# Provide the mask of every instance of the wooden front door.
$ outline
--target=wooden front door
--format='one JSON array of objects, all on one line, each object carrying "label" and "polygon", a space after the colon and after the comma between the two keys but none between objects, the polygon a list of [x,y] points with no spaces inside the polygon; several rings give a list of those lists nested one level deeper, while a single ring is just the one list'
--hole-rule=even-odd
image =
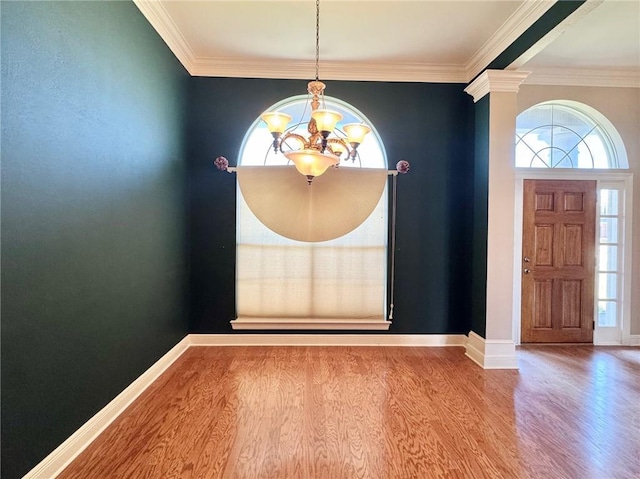
[{"label": "wooden front door", "polygon": [[593,342],[595,254],[596,181],[524,180],[523,218],[522,299],[522,343]]}]

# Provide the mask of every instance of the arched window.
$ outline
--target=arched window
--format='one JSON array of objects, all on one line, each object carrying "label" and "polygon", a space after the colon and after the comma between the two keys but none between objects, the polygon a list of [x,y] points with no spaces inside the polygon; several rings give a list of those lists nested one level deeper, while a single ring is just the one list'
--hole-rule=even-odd
[{"label": "arched window", "polygon": [[[266,227],[252,212],[239,186],[237,196],[237,250],[236,297],[237,319],[231,323],[234,329],[389,329],[386,320],[388,209],[387,187],[385,187],[373,211],[361,225],[345,235],[328,241],[314,242],[297,241],[280,235]],[[381,140],[372,124],[362,113],[340,100],[324,97],[325,107],[343,114],[343,119],[336,128],[348,123],[363,122],[372,127],[372,131],[359,148],[357,160],[341,160],[339,168],[387,169],[386,154]],[[263,122],[258,117],[248,131],[240,151],[238,166],[268,166],[287,165],[287,158],[271,149],[272,137]],[[291,115],[296,120],[304,118],[292,131],[306,130],[310,112],[306,111],[308,100],[306,96],[297,96],[285,100],[269,108]],[[304,177],[299,175],[304,188],[314,188],[321,177],[308,187]],[[347,200],[342,207],[346,210],[352,207]],[[340,211],[336,211],[336,220],[340,215]]]},{"label": "arched window", "polygon": [[595,109],[577,102],[563,100],[541,103],[530,108],[518,115],[516,122],[516,150],[515,157],[516,167],[533,168],[570,168],[593,169],[613,169],[628,168],[627,156],[621,138],[611,123]]},{"label": "arched window", "polygon": [[[242,144],[239,157],[239,165],[244,166],[275,165],[287,165],[287,158],[268,147],[272,141],[272,136],[266,125],[261,119],[257,118],[249,129]],[[359,154],[355,162],[350,161],[341,161],[340,167],[387,168],[386,155],[382,141],[376,130],[372,128],[372,132],[358,149]],[[277,111],[288,114],[296,121],[296,126],[292,132],[306,133],[307,122],[310,114],[308,110],[308,97],[304,95],[298,95],[284,100],[270,107],[267,111]],[[324,96],[324,106],[343,115],[343,119],[338,124],[338,129],[345,124],[363,122],[372,127],[372,123],[360,112],[350,105],[338,99]],[[297,121],[296,120],[306,119],[306,121]]]}]

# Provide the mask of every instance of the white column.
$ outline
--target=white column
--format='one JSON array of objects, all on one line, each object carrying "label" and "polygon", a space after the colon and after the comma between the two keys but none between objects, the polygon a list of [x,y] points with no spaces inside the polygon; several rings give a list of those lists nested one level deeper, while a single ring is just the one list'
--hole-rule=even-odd
[{"label": "white column", "polygon": [[488,180],[489,184],[488,211],[486,312],[486,338],[471,332],[467,346],[467,355],[485,369],[518,369],[512,330],[514,315],[513,304],[514,244],[515,142],[515,131],[517,111],[517,94],[520,85],[530,72],[495,70],[486,70],[465,89],[476,101],[489,94],[489,163]]}]

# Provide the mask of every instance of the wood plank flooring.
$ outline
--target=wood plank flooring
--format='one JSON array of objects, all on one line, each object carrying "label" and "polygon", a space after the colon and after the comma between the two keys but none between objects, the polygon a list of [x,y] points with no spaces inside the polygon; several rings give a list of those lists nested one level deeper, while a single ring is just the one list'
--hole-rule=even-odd
[{"label": "wood plank flooring", "polygon": [[66,479],[149,478],[323,478],[467,478],[630,479],[640,477],[640,350],[636,348],[595,348],[591,346],[530,346],[518,350],[520,371],[484,371],[465,357],[463,348],[287,347],[192,347],[58,477]]}]

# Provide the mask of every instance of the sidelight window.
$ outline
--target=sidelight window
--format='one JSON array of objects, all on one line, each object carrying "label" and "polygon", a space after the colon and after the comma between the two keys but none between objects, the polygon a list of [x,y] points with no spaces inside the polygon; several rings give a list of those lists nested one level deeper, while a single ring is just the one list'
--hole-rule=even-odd
[{"label": "sidelight window", "polygon": [[597,321],[599,327],[616,327],[618,323],[618,315],[620,298],[621,268],[623,263],[621,243],[623,236],[623,232],[621,228],[624,223],[623,208],[623,198],[622,191],[615,187],[601,187],[599,193],[599,230],[598,259],[597,268],[598,272],[597,289]]}]

